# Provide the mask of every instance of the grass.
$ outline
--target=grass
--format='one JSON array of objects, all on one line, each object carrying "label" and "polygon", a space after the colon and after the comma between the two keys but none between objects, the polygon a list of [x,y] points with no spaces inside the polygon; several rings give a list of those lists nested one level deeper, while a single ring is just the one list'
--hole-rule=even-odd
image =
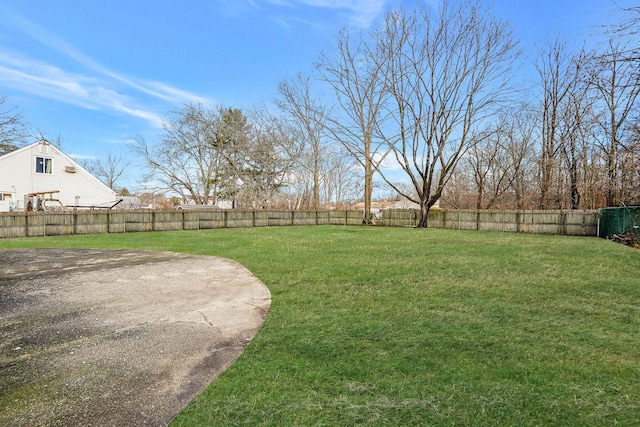
[{"label": "grass", "polygon": [[400,425],[541,426],[640,425],[640,251],[595,238],[393,228],[318,226],[60,237],[0,240],[0,249],[23,247],[92,247],[122,249],[152,249],[222,256],[239,261],[265,282],[272,294],[272,306],[264,325],[242,356],[174,421],[173,426],[232,425],[271,426],[290,425]]}]

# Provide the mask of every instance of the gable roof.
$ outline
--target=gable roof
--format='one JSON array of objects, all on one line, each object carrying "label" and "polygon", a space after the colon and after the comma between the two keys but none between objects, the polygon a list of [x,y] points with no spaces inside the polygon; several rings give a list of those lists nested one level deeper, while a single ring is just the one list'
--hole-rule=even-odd
[{"label": "gable roof", "polygon": [[[44,191],[59,191],[65,205],[72,206],[78,204],[75,200],[80,196],[80,204],[99,205],[116,201],[116,192],[110,188],[67,155],[49,142],[43,139],[13,151],[4,155],[0,156],[0,187],[10,186],[1,190],[13,189],[20,203],[23,194]],[[40,156],[53,159],[53,169],[51,174],[34,173],[33,165],[34,159]]]},{"label": "gable roof", "polygon": [[113,191],[105,184],[80,165],[80,164],[67,155],[57,147],[45,139],[41,139],[31,144],[25,146],[1,156],[0,157],[0,162],[1,162],[14,156],[20,156],[24,152],[28,152],[38,145],[43,145],[48,147],[53,153],[67,161],[72,166],[74,166],[78,169],[84,171],[88,177],[94,181],[96,185],[102,186],[111,191]]}]

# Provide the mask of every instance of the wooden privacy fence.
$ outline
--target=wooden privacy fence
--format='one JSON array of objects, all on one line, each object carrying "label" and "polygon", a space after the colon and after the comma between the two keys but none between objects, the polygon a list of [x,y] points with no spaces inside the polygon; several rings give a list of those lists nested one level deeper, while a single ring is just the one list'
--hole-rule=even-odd
[{"label": "wooden privacy fence", "polygon": [[[184,230],[301,225],[362,225],[363,214],[360,210],[322,211],[281,211],[259,210],[255,211],[233,210],[114,210],[102,211],[7,213],[0,213],[0,238],[64,235]],[[598,213],[594,211],[533,211],[511,212],[444,210],[430,211],[429,227],[465,230],[476,230],[585,236],[598,236]],[[384,210],[375,216],[374,223],[387,226],[416,226],[420,213],[415,210]]]},{"label": "wooden privacy fence", "polygon": [[194,230],[203,229],[303,225],[362,225],[362,212],[349,210],[335,211],[270,211],[262,210],[252,211],[230,210],[177,210],[173,211],[153,210],[112,210],[110,211],[60,211],[21,213],[0,213],[0,238],[85,234],[117,233],[151,231]]},{"label": "wooden privacy fence", "polygon": [[[506,212],[496,211],[448,210],[431,210],[429,216],[428,227],[467,230],[476,230],[541,234],[549,234],[583,236],[597,236],[598,230],[598,211],[510,211]],[[390,226],[415,226],[419,218],[419,212],[415,210],[382,210],[376,222]]]}]

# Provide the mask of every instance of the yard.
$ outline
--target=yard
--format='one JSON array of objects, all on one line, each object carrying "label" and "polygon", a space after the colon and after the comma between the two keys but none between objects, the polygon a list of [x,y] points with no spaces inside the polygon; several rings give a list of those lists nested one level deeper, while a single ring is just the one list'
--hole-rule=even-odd
[{"label": "yard", "polygon": [[273,301],[264,326],[240,358],[174,421],[174,426],[231,425],[490,425],[640,425],[640,250],[594,238],[426,229],[314,226],[96,235],[0,240],[0,249],[23,247],[85,247],[174,251],[227,257],[242,263],[270,288]]}]

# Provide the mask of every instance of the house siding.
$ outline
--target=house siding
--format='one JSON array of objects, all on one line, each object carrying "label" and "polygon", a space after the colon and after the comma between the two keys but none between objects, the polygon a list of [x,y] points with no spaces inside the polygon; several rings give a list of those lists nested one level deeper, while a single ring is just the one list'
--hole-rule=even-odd
[{"label": "house siding", "polygon": [[[66,206],[73,206],[77,204],[84,206],[99,206],[114,203],[116,199],[116,193],[105,185],[65,154],[51,144],[41,141],[7,154],[0,157],[0,187],[4,190],[12,190],[16,196],[17,209],[24,209],[24,196],[29,193],[51,191],[59,191],[55,196]],[[36,173],[36,157],[52,158],[52,173]],[[65,167],[75,167],[75,173],[66,172]]]}]

